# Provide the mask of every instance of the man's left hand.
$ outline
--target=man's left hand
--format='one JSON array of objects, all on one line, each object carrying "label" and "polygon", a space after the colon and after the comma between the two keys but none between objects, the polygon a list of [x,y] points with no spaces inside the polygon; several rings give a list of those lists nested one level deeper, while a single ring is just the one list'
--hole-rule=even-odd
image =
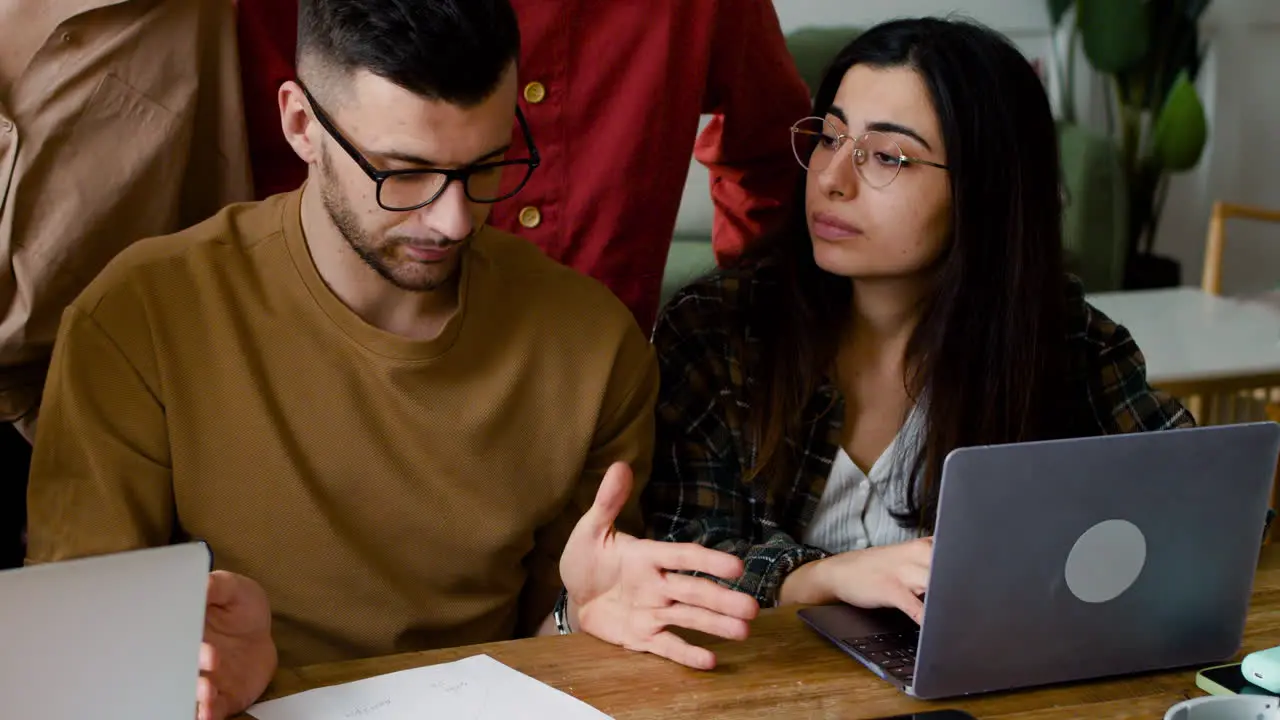
[{"label": "man's left hand", "polygon": [[603,640],[632,650],[649,652],[693,668],[712,669],[717,659],[711,651],[690,644],[666,628],[680,627],[730,639],[745,639],[749,631],[748,623],[759,611],[754,597],[723,586],[712,580],[680,573],[698,572],[726,579],[739,578],[745,569],[741,558],[692,543],[671,543],[640,539],[617,531],[613,524],[629,498],[633,482],[631,469],[624,463],[615,463],[605,475],[592,507],[577,524],[568,541],[560,562],[561,576],[568,594],[572,626]]}]

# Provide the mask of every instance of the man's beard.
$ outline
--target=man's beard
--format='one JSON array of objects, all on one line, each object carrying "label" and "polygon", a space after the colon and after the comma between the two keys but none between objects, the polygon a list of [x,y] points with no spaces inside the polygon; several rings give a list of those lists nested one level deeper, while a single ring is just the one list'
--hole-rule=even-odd
[{"label": "man's beard", "polygon": [[[455,280],[461,268],[461,262],[457,263],[446,277],[427,277],[411,282],[397,276],[392,266],[388,264],[380,253],[380,248],[361,226],[345,197],[337,189],[337,180],[332,171],[327,146],[322,154],[320,165],[321,174],[320,193],[323,207],[336,228],[351,248],[363,262],[380,276],[399,289],[412,292],[431,292],[447,286]],[[382,247],[392,248],[403,242],[408,245],[409,240],[389,236]],[[466,251],[465,246],[458,249],[459,254]]]}]

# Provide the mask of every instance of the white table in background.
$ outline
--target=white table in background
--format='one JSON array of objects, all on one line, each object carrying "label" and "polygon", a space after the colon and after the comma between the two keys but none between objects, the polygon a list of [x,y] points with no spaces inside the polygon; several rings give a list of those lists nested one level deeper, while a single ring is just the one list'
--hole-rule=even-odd
[{"label": "white table in background", "polygon": [[1130,331],[1145,356],[1149,383],[1178,397],[1237,392],[1243,390],[1280,386],[1280,305],[1263,298],[1236,298],[1211,295],[1193,287],[1089,294],[1088,301]]}]

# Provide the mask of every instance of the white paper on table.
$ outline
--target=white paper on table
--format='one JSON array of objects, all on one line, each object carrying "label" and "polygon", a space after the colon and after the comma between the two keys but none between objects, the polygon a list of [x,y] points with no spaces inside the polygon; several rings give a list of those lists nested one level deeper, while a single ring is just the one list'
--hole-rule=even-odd
[{"label": "white paper on table", "polygon": [[344,684],[311,690],[254,705],[246,712],[258,720],[420,720],[426,718],[457,718],[463,720],[507,720],[511,718],[570,720],[611,720],[608,716],[575,698],[509,667],[486,655],[478,655],[458,661],[392,673]]}]

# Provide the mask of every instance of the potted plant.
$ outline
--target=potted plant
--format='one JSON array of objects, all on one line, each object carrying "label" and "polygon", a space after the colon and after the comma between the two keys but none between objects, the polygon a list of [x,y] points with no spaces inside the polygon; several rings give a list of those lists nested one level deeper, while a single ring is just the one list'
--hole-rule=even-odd
[{"label": "potted plant", "polygon": [[1091,67],[1108,79],[1107,132],[1117,143],[1127,196],[1127,224],[1124,286],[1129,289],[1180,285],[1181,271],[1177,261],[1154,254],[1154,244],[1171,174],[1190,170],[1198,163],[1206,143],[1207,125],[1204,108],[1193,84],[1205,56],[1198,30],[1199,21],[1211,0],[1047,0],[1056,36],[1067,15],[1072,15],[1065,56],[1058,64],[1063,92],[1062,121],[1076,124],[1074,101],[1074,72],[1076,48],[1081,48]]}]

